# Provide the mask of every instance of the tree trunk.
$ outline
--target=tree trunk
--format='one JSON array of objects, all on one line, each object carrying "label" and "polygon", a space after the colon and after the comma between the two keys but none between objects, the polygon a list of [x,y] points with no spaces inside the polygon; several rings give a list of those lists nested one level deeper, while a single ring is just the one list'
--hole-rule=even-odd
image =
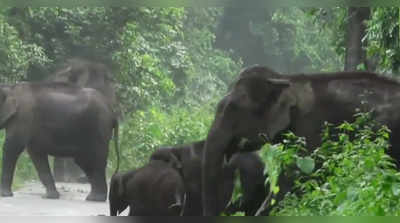
[{"label": "tree trunk", "polygon": [[348,10],[348,14],[349,20],[347,26],[346,51],[345,58],[345,62],[344,71],[352,71],[357,70],[357,66],[360,64],[364,64],[368,70],[368,65],[366,56],[366,52],[364,48],[367,44],[367,42],[362,40],[366,33],[366,26],[365,22],[370,16],[370,8],[366,7],[350,7]]}]

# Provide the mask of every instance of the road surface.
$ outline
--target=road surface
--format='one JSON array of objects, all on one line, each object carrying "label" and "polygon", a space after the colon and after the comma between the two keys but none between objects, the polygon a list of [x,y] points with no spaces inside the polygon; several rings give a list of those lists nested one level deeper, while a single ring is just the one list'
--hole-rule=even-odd
[{"label": "road surface", "polygon": [[44,199],[41,197],[45,191],[44,187],[38,182],[29,182],[24,187],[19,190],[14,192],[14,196],[5,198],[0,196],[0,216],[88,216],[109,215],[109,209],[108,202],[91,202],[85,201],[85,198],[89,192],[90,188],[90,184],[66,183],[57,183],[57,188],[61,195],[60,199],[55,200],[49,199]]}]

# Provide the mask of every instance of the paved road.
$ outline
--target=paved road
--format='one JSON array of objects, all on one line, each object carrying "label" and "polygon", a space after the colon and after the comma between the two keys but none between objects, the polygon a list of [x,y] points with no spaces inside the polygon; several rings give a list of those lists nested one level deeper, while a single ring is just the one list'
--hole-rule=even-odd
[{"label": "paved road", "polygon": [[45,191],[44,187],[39,182],[32,182],[27,184],[21,189],[15,192],[13,197],[8,197],[6,198],[0,197],[0,216],[86,216],[109,215],[109,209],[108,202],[90,202],[84,200],[90,189],[90,184],[62,183],[57,183],[57,188],[61,195],[60,199],[56,200],[46,199],[41,198]]}]

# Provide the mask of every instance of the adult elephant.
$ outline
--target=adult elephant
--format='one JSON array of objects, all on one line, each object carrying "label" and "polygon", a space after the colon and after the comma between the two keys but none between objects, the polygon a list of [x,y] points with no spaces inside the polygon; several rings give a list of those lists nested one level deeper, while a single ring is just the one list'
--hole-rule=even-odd
[{"label": "adult elephant", "polygon": [[[238,211],[243,211],[247,215],[254,215],[266,196],[265,177],[263,173],[264,168],[264,164],[257,154],[253,153],[241,153],[226,158],[223,170],[223,175],[219,184],[214,184],[214,187],[218,188],[219,193],[218,206],[219,211],[229,210],[229,214]],[[198,216],[202,215],[202,206],[201,197],[202,193],[201,178],[202,172],[201,167],[203,150],[205,141],[199,141],[187,145],[161,148],[152,153],[149,160],[161,160],[167,162],[175,162],[171,157],[176,157],[181,164],[180,171],[184,181],[187,194],[187,199],[184,214],[186,216]],[[231,200],[234,184],[234,174],[237,169],[240,174],[240,180],[243,190],[243,198],[240,205],[236,203],[232,204],[227,207]]]},{"label": "adult elephant", "polygon": [[[115,91],[112,72],[105,64],[81,58],[70,58],[56,70],[46,81],[72,83],[82,87],[86,87],[95,89],[102,93],[107,102],[111,104],[113,109],[115,109],[117,117],[120,115],[119,105]],[[53,170],[56,181],[78,182],[84,180],[84,174],[71,158],[67,158],[55,157]]]},{"label": "adult elephant", "polygon": [[182,215],[185,205],[186,194],[185,189],[184,182],[177,168],[181,165],[176,158],[172,157],[173,162],[167,162],[160,160],[152,160],[141,168],[123,173],[118,173],[114,174],[110,182],[110,191],[109,195],[110,207],[110,216],[117,216],[128,207],[130,207],[129,216],[177,216]]},{"label": "adult elephant", "polygon": [[[400,84],[396,81],[369,72],[345,72],[309,75],[281,75],[266,67],[256,65],[243,70],[227,95],[219,102],[214,121],[206,139],[203,163],[203,199],[204,215],[218,215],[220,211],[217,206],[218,190],[214,187],[220,180],[223,160],[226,153],[232,153],[231,144],[244,137],[253,142],[262,142],[259,136],[263,135],[272,140],[277,140],[282,131],[290,130],[299,136],[306,137],[308,149],[312,149],[320,144],[320,133],[322,125],[326,121],[336,124],[345,120],[350,121],[354,120],[354,114],[357,108],[368,110],[374,109],[375,118],[381,123],[386,125],[392,130],[391,141],[392,148],[399,146],[400,135],[400,116],[399,112]],[[400,150],[391,149],[389,153],[398,161],[400,160]]]},{"label": "adult elephant", "polygon": [[46,189],[45,198],[60,198],[55,186],[54,180],[51,174],[48,161],[48,155],[64,157],[72,157],[77,164],[84,170],[91,184],[91,191],[86,199],[93,201],[106,201],[107,187],[105,179],[105,170],[107,161],[109,141],[114,133],[117,152],[118,148],[117,136],[118,130],[118,123],[110,105],[106,103],[103,95],[96,90],[89,88],[81,88],[75,85],[64,83],[43,82],[45,83],[22,83],[11,86],[0,86],[0,127],[5,128],[6,134],[3,150],[1,185],[1,196],[12,196],[11,186],[17,160],[22,151],[26,148],[35,166],[41,181]]}]

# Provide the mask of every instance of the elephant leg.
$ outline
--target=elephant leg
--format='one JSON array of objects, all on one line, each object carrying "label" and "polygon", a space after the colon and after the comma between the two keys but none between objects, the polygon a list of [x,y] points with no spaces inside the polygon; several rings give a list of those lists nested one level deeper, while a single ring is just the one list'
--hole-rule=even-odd
[{"label": "elephant leg", "polygon": [[85,158],[79,158],[75,159],[76,162],[86,174],[91,185],[91,191],[85,200],[92,201],[106,201],[107,197],[107,187],[105,174],[106,164],[106,158],[100,158],[97,153],[94,160],[93,157],[83,159]]},{"label": "elephant leg", "polygon": [[54,165],[53,169],[54,177],[57,182],[65,182],[65,160],[63,158],[55,157],[54,160]]},{"label": "elephant leg", "polygon": [[3,146],[2,169],[1,186],[1,196],[5,197],[12,196],[13,196],[13,194],[11,188],[17,160],[18,160],[19,156],[23,151],[25,146],[21,144],[19,140],[15,140],[6,137],[6,139]]},{"label": "elephant leg", "polygon": [[45,187],[46,189],[46,193],[43,197],[43,198],[54,199],[58,199],[60,195],[56,188],[55,183],[50,170],[48,158],[47,154],[43,154],[34,152],[29,149],[28,148],[28,152],[38,173],[39,177],[40,180]]},{"label": "elephant leg", "polygon": [[129,207],[129,211],[128,216],[135,216],[134,212],[132,207]]}]

